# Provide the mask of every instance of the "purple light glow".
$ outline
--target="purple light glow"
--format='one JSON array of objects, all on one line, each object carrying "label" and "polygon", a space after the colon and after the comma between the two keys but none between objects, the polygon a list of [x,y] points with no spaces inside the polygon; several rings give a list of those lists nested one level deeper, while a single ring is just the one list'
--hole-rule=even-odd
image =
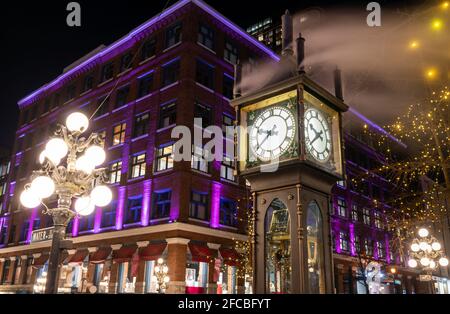
[{"label": "purple light glow", "polygon": [[94,233],[99,233],[101,230],[101,226],[102,212],[102,208],[98,207],[96,207],[95,215],[94,226]]},{"label": "purple light glow", "polygon": [[336,251],[339,255],[341,253],[340,240],[340,234],[338,228],[337,230],[336,228],[335,233],[337,236],[335,238],[335,245]]},{"label": "purple light glow", "polygon": [[381,133],[387,136],[392,140],[397,143],[404,148],[405,148],[408,146],[402,142],[384,129],[357,111],[353,108],[349,107],[349,112],[353,113],[355,115],[366,123],[368,124],[377,130]]},{"label": "purple light glow", "polygon": [[148,226],[149,222],[150,206],[151,190],[152,180],[150,179],[143,182],[143,196],[142,205],[141,220],[141,224],[144,226]]},{"label": "purple light glow", "polygon": [[29,228],[27,236],[27,243],[31,243],[32,233],[33,229],[34,221],[35,220],[37,216],[38,208],[36,207],[37,208],[33,208],[31,214]]},{"label": "purple light glow", "polygon": [[79,222],[79,218],[77,217],[75,217],[73,221],[72,230],[72,237],[74,237],[78,236]]},{"label": "purple light glow", "polygon": [[116,230],[121,230],[123,226],[123,222],[124,210],[126,194],[126,188],[127,187],[123,186],[118,188],[118,199],[116,217]]},{"label": "purple light glow", "polygon": [[140,26],[133,30],[128,34],[83,62],[59,76],[51,82],[43,86],[19,101],[18,104],[20,108],[32,101],[33,98],[55,86],[60,86],[68,79],[74,76],[77,71],[79,71],[100,59],[100,63],[103,58],[116,49],[120,51],[124,50],[123,46],[130,42],[134,42],[141,32],[149,28],[158,21],[169,15],[189,3],[193,3],[236,32],[242,37],[266,53],[271,58],[278,62],[280,60],[279,56],[230,21],[222,15],[200,0],[183,0],[176,3],[157,16],[152,18]]},{"label": "purple light glow", "polygon": [[222,186],[221,184],[216,182],[212,182],[211,197],[211,211],[210,226],[213,228],[217,228],[219,227],[220,215],[220,202],[221,190]]},{"label": "purple light glow", "polygon": [[349,227],[350,243],[351,255],[354,256],[356,255],[355,242],[354,225],[355,224],[351,223],[350,222]]},{"label": "purple light glow", "polygon": [[385,252],[386,256],[386,261],[388,264],[391,263],[390,255],[389,242],[389,235],[387,234],[385,234],[385,246],[386,254]]}]

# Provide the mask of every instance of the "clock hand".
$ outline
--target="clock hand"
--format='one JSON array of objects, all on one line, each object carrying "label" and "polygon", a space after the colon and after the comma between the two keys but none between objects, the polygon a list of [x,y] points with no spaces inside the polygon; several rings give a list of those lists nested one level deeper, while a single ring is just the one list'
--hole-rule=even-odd
[{"label": "clock hand", "polygon": [[322,142],[323,140],[323,139],[321,135],[322,135],[323,131],[321,130],[320,132],[316,133],[316,135],[314,139],[310,142],[310,145],[312,145],[319,137]]},{"label": "clock hand", "polygon": [[[272,134],[276,128],[276,126],[275,124],[272,128],[272,130],[268,131],[266,131],[266,135],[267,134],[265,138],[259,143],[258,142],[257,149],[258,149]],[[279,133],[277,132],[275,135],[276,135]]]}]

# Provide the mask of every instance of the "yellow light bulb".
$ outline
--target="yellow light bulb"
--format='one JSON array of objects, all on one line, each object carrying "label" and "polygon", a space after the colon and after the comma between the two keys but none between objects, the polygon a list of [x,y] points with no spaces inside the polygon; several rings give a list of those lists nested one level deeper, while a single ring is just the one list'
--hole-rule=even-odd
[{"label": "yellow light bulb", "polygon": [[443,25],[443,24],[442,20],[436,18],[432,20],[431,25],[432,29],[437,31],[441,29],[442,29]]},{"label": "yellow light bulb", "polygon": [[446,10],[450,7],[450,3],[447,1],[445,2],[443,2],[441,6],[442,9],[445,10]]},{"label": "yellow light bulb", "polygon": [[412,40],[409,44],[409,48],[412,50],[414,50],[418,48],[419,46],[419,42],[416,40]]}]

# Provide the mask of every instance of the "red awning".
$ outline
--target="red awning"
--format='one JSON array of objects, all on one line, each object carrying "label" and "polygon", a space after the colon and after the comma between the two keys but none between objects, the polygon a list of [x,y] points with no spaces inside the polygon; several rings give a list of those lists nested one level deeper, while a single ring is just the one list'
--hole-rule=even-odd
[{"label": "red awning", "polygon": [[192,261],[197,262],[204,262],[209,263],[213,257],[213,251],[206,246],[205,246],[189,243],[189,247],[192,257]]},{"label": "red awning", "polygon": [[84,249],[80,250],[77,250],[74,254],[69,256],[67,260],[67,263],[70,264],[81,264],[89,253],[88,250]]},{"label": "red awning", "polygon": [[137,246],[124,246],[126,247],[121,247],[119,250],[113,251],[113,258],[114,262],[119,263],[121,263],[130,261],[133,256],[134,253],[136,252]]},{"label": "red awning", "polygon": [[139,255],[141,259],[147,261],[156,260],[161,257],[165,249],[167,244],[165,243],[159,243],[157,244],[149,244],[148,246],[140,248],[139,251]]},{"label": "red awning", "polygon": [[104,262],[108,257],[111,252],[111,247],[103,247],[105,248],[100,248],[95,252],[91,253],[89,257],[89,262],[95,264],[97,264],[104,263]]},{"label": "red awning", "polygon": [[224,264],[231,266],[238,266],[240,258],[239,253],[236,252],[236,250],[227,248],[220,248],[219,250],[220,254],[222,257]]},{"label": "red awning", "polygon": [[40,254],[42,255],[37,258],[34,258],[33,263],[33,267],[37,268],[41,267],[47,262],[49,258],[49,254],[47,253],[45,254]]}]

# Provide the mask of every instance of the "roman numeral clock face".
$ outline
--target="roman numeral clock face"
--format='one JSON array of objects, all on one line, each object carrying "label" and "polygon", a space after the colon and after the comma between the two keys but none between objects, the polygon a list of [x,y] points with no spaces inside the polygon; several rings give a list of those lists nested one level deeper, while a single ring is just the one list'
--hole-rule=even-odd
[{"label": "roman numeral clock face", "polygon": [[330,156],[331,150],[331,140],[330,127],[328,122],[324,116],[321,112],[315,109],[309,109],[305,112],[304,119],[304,124],[305,142],[306,148],[310,155],[315,159],[321,162],[327,161]]},{"label": "roman numeral clock face", "polygon": [[249,145],[252,151],[260,160],[267,161],[280,157],[291,145],[294,140],[296,125],[294,116],[292,112],[286,108],[282,107],[272,107],[262,111],[255,119],[249,135]]}]

